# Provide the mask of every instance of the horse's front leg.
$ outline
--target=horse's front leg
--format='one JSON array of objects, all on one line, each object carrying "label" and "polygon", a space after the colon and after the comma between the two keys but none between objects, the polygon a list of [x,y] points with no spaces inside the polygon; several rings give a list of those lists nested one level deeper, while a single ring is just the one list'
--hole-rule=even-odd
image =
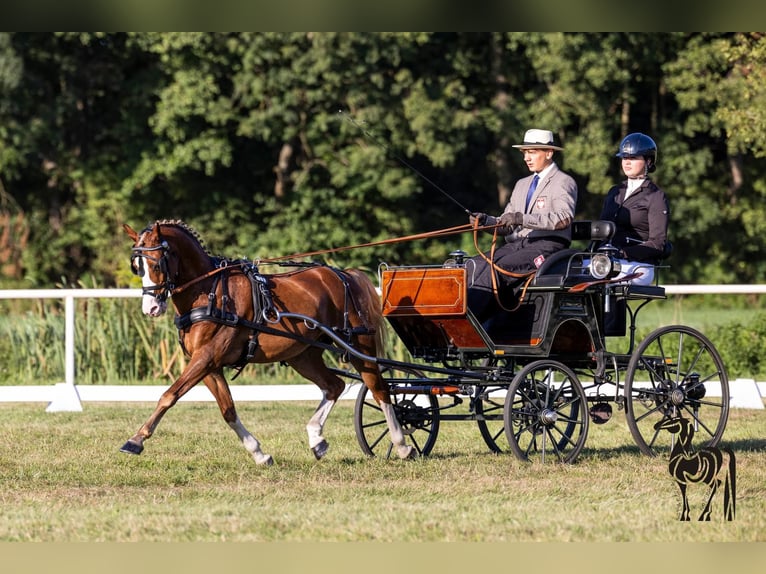
[{"label": "horse's front leg", "polygon": [[682,504],[682,508],[680,516],[680,521],[690,521],[690,509],[688,500],[687,495],[686,484],[679,481],[678,485],[681,492]]},{"label": "horse's front leg", "polygon": [[257,464],[273,465],[273,459],[271,455],[263,452],[259,441],[245,427],[240,420],[236,411],[231,394],[229,386],[221,370],[212,373],[204,379],[204,383],[214,396],[224,419],[227,423],[236,433],[245,448],[251,455]]},{"label": "horse's front leg", "polygon": [[181,375],[161,396],[153,413],[131,438],[121,447],[120,452],[137,455],[144,450],[144,441],[152,436],[156,428],[166,412],[187,392],[197,384],[206,373],[203,361],[191,361]]}]

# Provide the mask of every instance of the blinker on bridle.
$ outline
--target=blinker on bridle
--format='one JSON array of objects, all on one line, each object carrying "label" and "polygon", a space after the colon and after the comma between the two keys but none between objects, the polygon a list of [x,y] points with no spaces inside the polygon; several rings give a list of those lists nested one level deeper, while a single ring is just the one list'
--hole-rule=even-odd
[{"label": "blinker on bridle", "polygon": [[[167,257],[169,249],[168,243],[163,240],[159,245],[152,247],[133,247],[131,254],[131,270],[136,276],[143,277],[146,272],[144,265],[144,259],[154,264],[158,267],[163,279],[161,283],[151,286],[144,286],[142,289],[142,295],[153,295],[158,301],[163,302],[170,296],[174,288],[174,284],[170,283],[168,279],[168,272]],[[159,256],[149,254],[160,250]]]}]

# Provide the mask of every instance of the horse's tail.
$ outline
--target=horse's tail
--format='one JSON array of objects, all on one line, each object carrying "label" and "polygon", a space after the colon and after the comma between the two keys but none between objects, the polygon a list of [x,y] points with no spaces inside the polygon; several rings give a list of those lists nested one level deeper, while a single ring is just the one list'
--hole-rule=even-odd
[{"label": "horse's tail", "polygon": [[383,320],[381,298],[372,280],[362,271],[358,269],[346,269],[345,271],[352,280],[355,287],[357,308],[365,325],[374,331],[376,348],[379,355],[383,352],[385,341],[385,325]]},{"label": "horse's tail", "polygon": [[724,496],[723,500],[724,518],[729,521],[734,520],[736,507],[736,466],[734,453],[730,448],[720,449],[727,454],[728,462],[728,467],[724,484]]}]

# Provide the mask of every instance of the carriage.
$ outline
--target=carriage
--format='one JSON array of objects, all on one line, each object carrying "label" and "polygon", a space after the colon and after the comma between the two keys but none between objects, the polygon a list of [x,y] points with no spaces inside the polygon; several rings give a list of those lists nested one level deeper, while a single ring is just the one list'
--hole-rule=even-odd
[{"label": "carriage", "polygon": [[[380,273],[383,314],[416,363],[379,359],[400,421],[420,454],[427,455],[435,445],[441,421],[475,421],[488,448],[494,452],[510,451],[521,460],[573,462],[584,447],[591,423],[604,424],[612,417],[613,404],[624,411],[628,427],[640,451],[651,456],[669,453],[671,437],[655,428],[661,420],[679,416],[691,418],[699,446],[715,446],[723,435],[729,411],[728,379],[721,357],[711,342],[699,331],[683,325],[663,326],[636,343],[637,315],[648,302],[666,297],[661,285],[639,285],[611,278],[616,272],[615,258],[608,242],[615,229],[608,221],[580,221],[573,224],[573,239],[589,243],[581,249],[567,249],[550,256],[531,278],[517,308],[502,313],[482,325],[466,306],[467,263],[463,252],[453,252],[442,266],[382,267]],[[355,406],[355,428],[361,449],[368,454],[388,455],[389,442],[385,440],[378,408],[362,387]],[[608,341],[620,341],[628,348],[615,352],[608,348]]]},{"label": "carriage", "polygon": [[[354,276],[323,266],[301,266],[283,275],[263,276],[246,263],[221,262],[203,253],[195,256],[211,260],[183,276],[178,247],[168,245],[169,225],[163,239],[159,223],[140,234],[132,231],[134,271],[144,276],[144,294],[151,299],[173,297],[181,341],[191,356],[204,355],[199,364],[211,364],[210,352],[199,330],[239,335],[238,355],[226,354],[204,373],[193,359],[180,379],[164,394],[153,416],[121,450],[137,455],[166,410],[189,388],[202,379],[215,395],[225,419],[258,462],[272,462],[237,418],[221,368],[236,363],[284,361],[323,388],[324,397],[307,427],[311,449],[319,459],[328,449],[320,431],[345,382],[361,382],[354,409],[354,427],[362,452],[375,457],[429,455],[435,446],[442,421],[474,422],[490,452],[510,452],[523,461],[572,463],[580,455],[591,427],[611,420],[614,409],[623,410],[631,434],[642,454],[667,456],[672,448],[672,435],[661,430],[662,421],[680,416],[690,420],[695,431],[694,448],[717,445],[724,433],[729,411],[729,390],[726,369],[714,345],[701,332],[684,325],[662,326],[636,342],[638,312],[652,301],[665,298],[665,289],[657,283],[642,286],[616,277],[619,267],[609,242],[615,225],[607,221],[577,221],[573,223],[573,246],[549,257],[527,281],[517,305],[481,324],[465,304],[470,263],[463,251],[453,251],[443,264],[426,266],[380,266],[379,287],[382,317],[405,347],[408,357],[401,361],[385,357],[365,326],[366,312],[358,302],[366,296]],[[312,307],[309,283],[298,285],[294,303],[287,304],[293,290],[289,282],[321,272],[342,282],[346,296],[330,294]],[[343,359],[327,366],[319,358],[327,350]],[[248,293],[237,303],[237,284]],[[288,352],[286,347],[301,345],[300,351]],[[144,273],[143,262],[154,271]],[[247,357],[239,356],[247,343]]]}]

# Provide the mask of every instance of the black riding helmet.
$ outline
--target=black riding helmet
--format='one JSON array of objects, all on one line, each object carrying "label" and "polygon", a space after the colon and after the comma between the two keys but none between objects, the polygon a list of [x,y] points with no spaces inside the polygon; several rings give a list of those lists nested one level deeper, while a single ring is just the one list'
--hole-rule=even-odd
[{"label": "black riding helmet", "polygon": [[647,169],[648,172],[654,172],[657,159],[657,146],[653,139],[642,133],[635,132],[628,135],[621,142],[616,157],[620,158],[634,156],[640,156],[645,158],[648,162]]}]

